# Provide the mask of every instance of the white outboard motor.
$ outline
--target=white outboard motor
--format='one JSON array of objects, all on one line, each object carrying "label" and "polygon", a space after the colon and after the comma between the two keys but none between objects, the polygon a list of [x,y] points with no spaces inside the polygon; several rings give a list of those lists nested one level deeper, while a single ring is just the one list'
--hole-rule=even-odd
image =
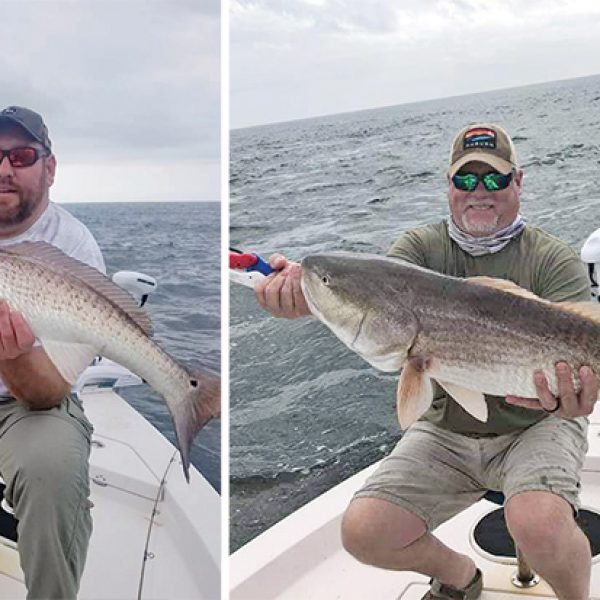
[{"label": "white outboard motor", "polygon": [[600,302],[598,291],[599,291],[600,263],[600,229],[596,229],[587,239],[584,243],[580,253],[582,261],[587,264],[589,277],[591,284],[591,289],[593,298]]},{"label": "white outboard motor", "polygon": [[112,280],[116,285],[129,292],[136,300],[140,306],[143,306],[148,298],[149,294],[155,291],[157,287],[157,280],[145,274],[131,271],[119,271],[113,275]]}]

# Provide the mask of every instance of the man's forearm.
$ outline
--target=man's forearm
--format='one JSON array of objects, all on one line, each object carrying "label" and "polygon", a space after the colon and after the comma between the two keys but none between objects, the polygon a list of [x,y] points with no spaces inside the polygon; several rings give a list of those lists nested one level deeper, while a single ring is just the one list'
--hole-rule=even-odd
[{"label": "man's forearm", "polygon": [[13,359],[0,360],[0,376],[12,395],[33,410],[49,408],[58,405],[70,390],[70,386],[62,377],[43,349],[39,347],[34,347],[28,352]]}]

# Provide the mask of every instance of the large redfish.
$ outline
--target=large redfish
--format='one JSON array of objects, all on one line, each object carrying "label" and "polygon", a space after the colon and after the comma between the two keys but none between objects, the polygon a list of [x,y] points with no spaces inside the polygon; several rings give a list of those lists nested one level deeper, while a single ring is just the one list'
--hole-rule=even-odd
[{"label": "large redfish", "polygon": [[21,312],[46,352],[65,380],[72,384],[96,355],[102,355],[124,366],[142,378],[164,397],[172,418],[182,459],[185,476],[189,481],[189,451],[194,436],[209,419],[219,414],[220,400],[220,385],[218,377],[210,373],[190,373],[150,339],[151,324],[145,312],[137,306],[133,298],[98,271],[68,256],[52,245],[42,242],[26,242],[0,249],[0,298],[4,298],[13,310]]},{"label": "large redfish", "polygon": [[463,408],[481,421],[487,421],[487,408],[484,395],[538,397],[532,376],[535,370],[543,370],[553,393],[558,393],[554,364],[564,360],[574,369],[574,385],[579,389],[578,369],[585,364],[600,374],[600,305],[591,302],[551,303],[508,281],[482,277],[463,279],[443,275],[397,259],[354,253],[334,253],[308,256],[302,262],[301,286],[311,311],[349,347],[375,367],[384,371],[402,370],[398,385],[397,402],[399,419],[402,427],[407,428],[426,411],[433,399],[432,380],[436,380]]}]

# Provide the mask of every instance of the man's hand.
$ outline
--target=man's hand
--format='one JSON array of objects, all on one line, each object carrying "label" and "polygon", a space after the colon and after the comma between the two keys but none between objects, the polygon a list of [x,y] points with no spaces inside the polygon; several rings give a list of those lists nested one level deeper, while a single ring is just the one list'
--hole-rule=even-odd
[{"label": "man's hand", "polygon": [[[579,375],[582,386],[578,394],[575,390],[572,377],[572,370],[566,362],[558,362],[555,367],[558,389],[558,397],[554,396],[549,389],[547,380],[542,371],[535,371],[534,376],[534,381],[538,397],[537,399],[525,398],[514,396],[507,396],[506,401],[510,404],[537,410],[544,410],[564,418],[571,418],[590,415],[597,399],[599,388],[599,383],[598,379],[589,366],[580,367]],[[559,406],[558,410],[554,411]]]},{"label": "man's hand", "polygon": [[35,336],[21,313],[12,311],[5,300],[0,299],[0,360],[12,360],[28,352],[33,348],[35,341]]},{"label": "man's hand", "polygon": [[301,267],[299,263],[289,262],[281,254],[273,254],[269,260],[269,265],[277,271],[258,283],[254,289],[257,300],[262,307],[276,317],[292,319],[312,314],[311,313],[300,287]]},{"label": "man's hand", "polygon": [[22,314],[16,311],[12,311],[5,300],[0,299],[0,376],[11,394],[31,410],[47,409],[59,405],[70,389],[70,385],[65,381],[42,347],[34,347],[35,336]]}]

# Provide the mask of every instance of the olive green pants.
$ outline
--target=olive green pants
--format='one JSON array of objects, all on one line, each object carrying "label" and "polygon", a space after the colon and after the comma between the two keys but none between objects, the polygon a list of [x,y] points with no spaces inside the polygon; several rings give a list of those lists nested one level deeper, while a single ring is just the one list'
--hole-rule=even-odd
[{"label": "olive green pants", "polygon": [[0,402],[0,472],[6,484],[5,497],[14,510],[18,525],[18,550],[28,592],[27,599],[76,599],[92,528],[90,510],[88,465],[92,427],[84,414],[79,402],[72,397],[66,397],[59,407],[40,411],[30,411],[14,400]]}]

